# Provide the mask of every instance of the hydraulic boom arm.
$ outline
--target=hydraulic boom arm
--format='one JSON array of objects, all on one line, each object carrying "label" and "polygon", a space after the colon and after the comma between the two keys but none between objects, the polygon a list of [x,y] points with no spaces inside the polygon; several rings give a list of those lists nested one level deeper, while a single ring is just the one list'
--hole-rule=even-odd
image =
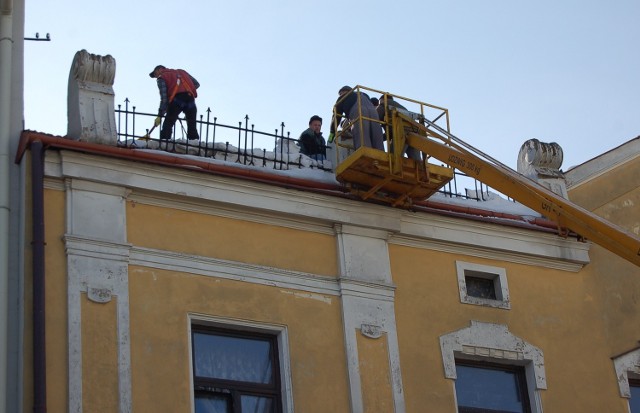
[{"label": "hydraulic boom arm", "polygon": [[456,145],[452,140],[459,140],[437,125],[427,120],[424,125],[398,114],[404,124],[418,125],[419,131],[405,134],[406,142],[411,146],[473,177],[558,223],[559,228],[567,228],[635,264],[640,267],[640,239],[633,234],[570,202],[535,182],[501,164],[489,162],[475,155],[460,145]]}]

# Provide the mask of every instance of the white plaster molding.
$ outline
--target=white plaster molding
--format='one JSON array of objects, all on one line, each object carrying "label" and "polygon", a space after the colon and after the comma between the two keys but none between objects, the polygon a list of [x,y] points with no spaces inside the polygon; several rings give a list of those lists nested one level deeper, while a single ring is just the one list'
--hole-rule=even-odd
[{"label": "white plaster molding", "polygon": [[[331,225],[366,227],[390,234],[392,243],[423,247],[444,251],[469,253],[474,256],[491,258],[570,271],[579,271],[589,260],[588,255],[589,243],[583,243],[534,230],[508,227],[499,223],[495,224],[428,214],[417,214],[406,211],[299,191],[294,191],[262,184],[212,175],[205,175],[179,169],[143,164],[67,151],[62,151],[63,156],[57,157],[65,162],[65,175],[112,185],[121,185],[132,190],[128,199],[145,203],[277,225],[329,234]],[[52,156],[50,161],[54,163],[56,157]]]},{"label": "white plaster molding", "polygon": [[237,208],[244,210],[267,211],[326,222],[337,222],[393,231],[400,230],[398,217],[403,211],[384,206],[354,201],[321,194],[278,187],[242,179],[237,179],[211,174],[196,173],[182,169],[132,162],[124,160],[80,153],[72,151],[61,151],[64,176],[81,178],[87,180],[125,186],[135,192],[140,189],[143,193],[156,192],[168,197],[175,196],[182,200],[192,198],[203,202],[216,203],[227,208]]},{"label": "white plaster molding", "polygon": [[329,235],[336,235],[333,226],[329,223],[318,221],[314,221],[309,218],[296,218],[283,215],[279,215],[243,208],[228,208],[223,205],[213,205],[209,202],[204,202],[193,199],[188,200],[154,196],[140,192],[133,192],[128,196],[127,200],[133,202],[147,205],[173,209],[190,212],[263,224]]},{"label": "white plaster molding", "polygon": [[352,279],[342,277],[339,281],[341,296],[350,296],[373,300],[394,302],[395,293],[395,285],[380,283],[366,282],[359,279]]},{"label": "white plaster molding", "polygon": [[619,388],[620,396],[626,398],[631,398],[629,383],[629,373],[636,375],[640,375],[640,347],[633,350],[613,358],[614,367]]},{"label": "white plaster molding", "polygon": [[372,230],[363,228],[359,230],[351,225],[336,226],[337,237],[338,253],[340,265],[341,277],[349,279],[358,279],[363,281],[384,284],[391,284],[391,273],[388,249],[386,240],[388,236],[386,231],[376,230]]},{"label": "white plaster molding", "polygon": [[112,288],[108,286],[94,285],[87,283],[87,293],[88,299],[96,303],[100,303],[102,304],[110,302],[113,294]]},{"label": "white plaster molding", "polygon": [[378,239],[385,241],[389,240],[390,234],[388,231],[351,225],[347,224],[336,224],[334,228],[336,234],[344,234],[353,235],[371,238]]},{"label": "white plaster molding", "polygon": [[[531,362],[535,375],[535,384],[537,389],[546,389],[546,376],[544,368],[544,358],[541,350],[512,334],[505,325],[476,321],[472,320],[470,326],[439,337],[446,378],[456,379],[455,359],[456,355],[465,355],[478,356],[489,359],[505,359],[510,360],[514,359]],[[515,359],[511,354],[517,353]]]},{"label": "white plaster molding", "polygon": [[[122,247],[123,251],[115,254],[109,251],[106,258],[100,258],[84,255],[74,254],[78,249],[72,247],[68,249],[67,262],[68,271],[67,275],[68,319],[69,412],[79,413],[83,412],[82,399],[82,338],[81,307],[82,293],[86,293],[90,299],[92,287],[108,291],[109,301],[113,295],[117,297],[116,308],[118,343],[117,349],[118,355],[119,413],[130,413],[132,408],[131,395],[131,361],[129,335],[128,263],[124,260],[115,260],[113,256],[126,257],[128,247]],[[109,246],[106,250],[112,250],[114,246]],[[93,248],[92,253],[99,255]]]},{"label": "white plaster molding", "polygon": [[361,334],[368,338],[377,339],[383,336],[383,333],[381,329],[381,326],[368,324],[362,324],[360,330]]},{"label": "white plaster molding", "polygon": [[74,190],[79,190],[91,192],[107,195],[112,195],[117,197],[126,198],[130,192],[126,187],[116,186],[109,184],[88,181],[80,178],[73,178],[69,179],[71,183],[70,188]]},{"label": "white plaster molding", "polygon": [[572,238],[563,238],[557,235],[534,230],[506,226],[502,224],[461,219],[429,214],[415,214],[405,213],[402,217],[401,231],[392,235],[389,242],[395,244],[489,258],[542,266],[576,272],[590,262],[588,252],[591,244],[587,242],[580,242]]},{"label": "white plaster molding", "polygon": [[106,241],[102,239],[97,239],[69,234],[62,236],[65,243],[65,248],[68,255],[82,256],[100,259],[128,262],[130,255],[131,244]]},{"label": "white plaster molding", "polygon": [[[281,377],[281,389],[283,393],[283,411],[286,413],[294,413],[294,407],[290,355],[289,337],[286,325],[259,323],[252,320],[219,317],[205,314],[193,313],[188,313],[188,344],[190,360],[193,360],[191,336],[191,326],[194,324],[207,325],[230,329],[234,329],[242,331],[251,331],[269,334],[273,334],[277,336]],[[189,363],[190,375],[190,387],[194,388],[193,377],[193,363]],[[194,405],[193,393],[192,391],[191,396],[192,410]]]},{"label": "white plaster molding", "polygon": [[524,252],[520,253],[516,253],[508,251],[492,250],[483,246],[476,246],[462,245],[454,243],[429,240],[425,240],[395,235],[390,241],[390,244],[402,245],[411,247],[464,255],[471,257],[483,258],[492,260],[508,262],[571,272],[579,272],[585,265],[570,261],[566,261],[561,257],[551,257],[528,255]]},{"label": "white plaster molding", "polygon": [[534,413],[543,413],[540,391],[547,388],[543,354],[541,350],[509,332],[508,327],[504,325],[471,320],[471,326],[440,336],[440,341],[445,377],[453,380],[457,378],[455,359],[483,360],[506,364],[524,366],[530,402]]},{"label": "white plaster molding", "polygon": [[92,238],[99,238],[111,241],[122,242],[126,241],[126,227],[125,196],[127,192],[125,188],[108,185],[76,179],[69,179],[65,181],[66,187],[67,208],[66,217],[67,233]]},{"label": "white plaster molding", "polygon": [[82,179],[65,179],[64,184],[66,192],[66,217],[67,229],[64,238],[67,257],[68,352],[69,384],[69,412],[82,413],[82,356],[82,294],[86,293],[89,300],[106,303],[116,296],[117,345],[119,406],[119,413],[130,413],[132,408],[131,369],[128,281],[128,262],[130,245],[126,244],[126,218],[124,199],[126,188],[106,184],[86,181]]},{"label": "white plaster molding", "polygon": [[570,169],[565,174],[567,181],[568,189],[573,189],[578,187],[595,179],[624,164],[632,161],[640,156],[640,139],[635,138],[609,151]]},{"label": "white plaster molding", "polygon": [[337,279],[308,273],[275,268],[207,257],[189,255],[180,253],[137,247],[132,247],[130,264],[179,272],[184,272],[206,276],[277,287],[333,296],[338,296],[340,292]]},{"label": "white plaster molding", "polygon": [[45,183],[47,178],[51,177],[56,178],[62,178],[62,159],[59,151],[46,150],[45,153],[44,171],[45,179]]},{"label": "white plaster molding", "polygon": [[344,224],[335,226],[338,240],[338,252],[340,267],[340,287],[342,299],[342,309],[344,328],[344,335],[350,391],[351,412],[363,412],[363,403],[361,373],[359,369],[359,356],[357,342],[357,334],[363,334],[365,331],[387,339],[388,363],[395,413],[403,413],[405,409],[395,315],[394,300],[395,288],[392,284],[388,247],[387,245],[388,231],[365,228]]},{"label": "white plaster molding", "polygon": [[394,407],[394,412],[401,413],[405,412],[405,405],[402,381],[397,330],[393,301],[383,301],[344,293],[342,302],[345,344],[346,348],[351,407],[352,412],[364,412],[361,373],[359,369],[359,355],[357,343],[357,334],[364,334],[363,326],[374,326],[376,336],[387,340],[388,358],[388,363]]}]

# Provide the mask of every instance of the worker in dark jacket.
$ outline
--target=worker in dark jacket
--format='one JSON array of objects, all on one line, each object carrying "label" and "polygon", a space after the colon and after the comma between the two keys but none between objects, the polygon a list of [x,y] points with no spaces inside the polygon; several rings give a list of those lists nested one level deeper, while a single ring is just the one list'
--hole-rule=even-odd
[{"label": "worker in dark jacket", "polygon": [[309,128],[300,135],[298,142],[300,149],[300,153],[304,154],[317,161],[324,161],[326,158],[326,142],[321,132],[322,118],[314,114],[309,121]]},{"label": "worker in dark jacket", "polygon": [[155,120],[155,126],[159,126],[162,117],[166,112],[166,117],[161,130],[160,137],[161,140],[170,140],[173,127],[180,113],[184,112],[187,125],[187,138],[190,140],[199,140],[196,123],[197,110],[195,99],[197,96],[197,90],[200,85],[197,80],[184,70],[180,69],[168,69],[161,65],[157,65],[149,75],[152,78],[156,78],[161,100],[158,112],[158,116]]},{"label": "worker in dark jacket", "polygon": [[[355,150],[362,145],[385,151],[384,146],[381,124],[374,121],[366,120],[363,118],[378,119],[378,115],[376,110],[368,95],[362,92],[354,92],[352,88],[348,86],[344,86],[339,91],[339,97],[335,105],[336,122],[332,122],[330,129],[329,141],[332,142],[335,132],[335,123],[339,123],[344,115],[351,120],[355,120],[352,130]],[[359,111],[359,104],[361,109],[361,114]]]},{"label": "worker in dark jacket", "polygon": [[[406,107],[395,101],[391,95],[382,95],[379,100],[380,104],[377,108],[377,112],[381,121],[390,122],[390,120],[385,120],[385,102],[386,104],[386,108],[389,113],[394,109],[402,111],[407,111]],[[417,161],[421,161],[420,151],[412,147],[405,143],[403,152],[406,153],[409,158]],[[389,122],[388,134],[389,132],[389,141],[391,142],[391,146],[390,151],[393,151],[393,131]]]}]

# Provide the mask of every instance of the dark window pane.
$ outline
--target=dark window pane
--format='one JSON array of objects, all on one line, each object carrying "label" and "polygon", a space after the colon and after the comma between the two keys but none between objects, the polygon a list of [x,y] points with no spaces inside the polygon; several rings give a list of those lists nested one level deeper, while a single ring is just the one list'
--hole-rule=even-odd
[{"label": "dark window pane", "polygon": [[242,409],[242,413],[273,413],[273,402],[272,398],[243,395],[241,398]]},{"label": "dark window pane", "polygon": [[[484,409],[488,411],[522,413],[526,412],[523,402],[522,392],[527,390],[520,388],[517,371],[495,369],[461,365],[456,365],[457,377],[455,385],[457,400],[461,412],[466,411],[461,408],[466,407]],[[470,409],[468,411],[483,411]]]},{"label": "dark window pane", "polygon": [[197,394],[195,398],[195,413],[231,413],[231,403],[230,398],[224,395],[210,395]]},{"label": "dark window pane", "polygon": [[489,299],[496,299],[496,293],[495,289],[494,280],[479,277],[465,276],[465,282],[467,291],[467,295],[473,297]]},{"label": "dark window pane", "polygon": [[640,413],[640,381],[637,385],[633,383],[630,387],[631,395],[631,399],[629,400],[630,410],[631,413]]},{"label": "dark window pane", "polygon": [[253,339],[198,333],[194,333],[195,376],[215,379],[219,379],[268,384],[272,383],[271,343],[265,340]]}]

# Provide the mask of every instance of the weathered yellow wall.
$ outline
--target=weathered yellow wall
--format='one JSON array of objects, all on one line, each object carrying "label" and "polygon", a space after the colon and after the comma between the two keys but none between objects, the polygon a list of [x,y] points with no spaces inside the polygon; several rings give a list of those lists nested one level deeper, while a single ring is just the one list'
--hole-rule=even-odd
[{"label": "weathered yellow wall", "polygon": [[[594,244],[590,248],[591,263],[585,268],[584,273],[588,275],[585,279],[601,307],[600,317],[606,328],[612,356],[621,354],[635,347],[636,343],[629,340],[630,332],[636,331],[640,321],[640,268],[619,257],[600,246]],[[640,158],[637,158],[569,190],[569,197],[572,201],[635,234],[640,236]]]},{"label": "weathered yellow wall", "polygon": [[[455,411],[452,381],[445,379],[439,340],[440,336],[469,326],[471,320],[507,325],[511,333],[541,349],[544,354],[548,390],[540,392],[545,411],[560,412],[587,411],[593,412],[612,411],[612,403],[623,403],[619,396],[609,348],[602,317],[603,303],[589,280],[590,274],[566,272],[417,249],[403,246],[390,245],[391,265],[396,285],[396,314],[404,385],[408,412],[422,412],[427,405],[430,411]],[[455,264],[456,260],[506,268],[511,303],[510,311],[460,303]],[[577,397],[566,397],[570,393]]]},{"label": "weathered yellow wall", "polygon": [[[67,412],[68,375],[67,370],[67,305],[66,274],[67,270],[64,246],[62,238],[65,230],[64,214],[65,208],[65,194],[61,191],[46,188],[44,192],[45,254],[45,291],[46,313],[45,317],[46,329],[46,363],[47,407],[50,412]],[[24,330],[24,411],[33,411],[33,304],[32,251],[30,245],[32,238],[31,210],[29,208],[26,215],[27,224],[26,233],[25,275],[24,286],[25,301]],[[30,192],[28,192],[27,204],[30,208]]]},{"label": "weathered yellow wall", "polygon": [[[548,389],[540,392],[545,411],[626,411],[626,400],[619,397],[611,357],[631,349],[636,344],[628,342],[640,323],[640,279],[637,268],[599,247],[590,247],[591,263],[578,273],[483,259],[390,244],[391,269],[396,289],[395,304],[406,412],[455,412],[452,380],[445,379],[438,337],[469,326],[470,320],[504,324],[515,335],[544,351]],[[130,266],[129,273],[132,394],[133,411],[189,411],[192,392],[187,314],[196,314],[287,326],[296,412],[348,412],[350,404],[340,298],[207,276]],[[338,266],[335,236],[175,209],[127,202],[127,241],[133,245],[309,273],[337,278]],[[47,304],[47,386],[49,411],[67,411],[68,380],[66,258],[62,237],[65,231],[65,192],[48,188],[45,193]],[[83,406],[87,411],[116,411],[118,405],[116,311],[117,297],[105,305],[89,302],[82,294]],[[512,309],[504,310],[460,303],[455,260],[506,268]],[[386,337],[373,340],[356,333],[364,405],[367,411],[389,411],[393,406]],[[580,186],[574,196],[596,207],[596,212],[636,231],[640,190],[636,189],[599,191],[597,186]],[[25,282],[25,411],[32,410],[31,300],[32,288],[29,270]],[[638,177],[636,166],[619,170],[610,182]]]},{"label": "weathered yellow wall", "polygon": [[394,407],[392,391],[391,374],[389,367],[388,337],[386,333],[376,339],[368,338],[356,331],[356,338],[358,349],[359,369],[364,412],[394,412]]},{"label": "weathered yellow wall", "polygon": [[134,411],[188,411],[192,392],[191,385],[187,314],[193,313],[288,326],[291,364],[296,411],[311,412],[348,412],[349,401],[342,330],[340,303],[337,297],[318,295],[300,294],[293,290],[214,278],[139,267],[129,267],[130,293],[133,404]]},{"label": "weathered yellow wall", "polygon": [[336,277],[338,271],[335,240],[334,236],[257,223],[135,203],[127,202],[128,241],[138,246],[187,253],[228,260]]},{"label": "weathered yellow wall", "polygon": [[106,303],[96,303],[89,300],[86,293],[80,296],[82,317],[81,321],[82,329],[82,372],[83,384],[82,388],[83,410],[90,412],[119,412],[118,370],[117,303],[117,297]]},{"label": "weathered yellow wall", "polygon": [[569,198],[575,203],[640,236],[640,157],[629,162],[569,190]]}]

